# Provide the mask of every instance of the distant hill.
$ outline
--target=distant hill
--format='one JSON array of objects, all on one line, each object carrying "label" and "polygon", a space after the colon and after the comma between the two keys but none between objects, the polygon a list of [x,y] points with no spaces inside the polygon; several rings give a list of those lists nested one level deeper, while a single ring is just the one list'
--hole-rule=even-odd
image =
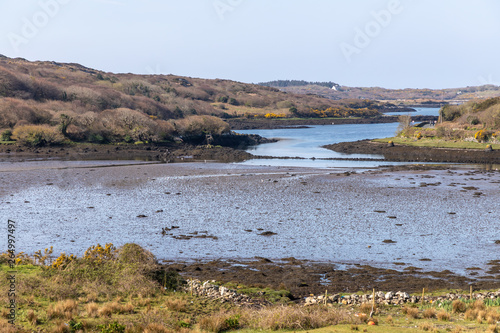
[{"label": "distant hill", "polygon": [[280,88],[295,87],[300,87],[314,85],[329,88],[336,87],[340,87],[337,83],[331,82],[310,82],[302,80],[278,80],[274,81],[258,83],[259,85],[264,86]]},{"label": "distant hill", "polygon": [[109,73],[89,68],[78,64],[47,61],[29,61],[19,58],[13,59],[0,55],[0,131],[3,141],[14,139],[41,144],[66,140],[98,142],[120,142],[172,140],[175,136],[186,137],[194,135],[221,134],[229,130],[228,125],[221,119],[237,117],[279,118],[284,117],[363,117],[380,115],[378,110],[383,106],[376,102],[355,100],[338,101],[314,95],[307,95],[281,91],[277,88],[218,79],[213,80],[169,75],[142,75]]},{"label": "distant hill", "polygon": [[332,82],[311,82],[296,80],[277,80],[258,84],[265,86],[277,88],[285,92],[300,94],[312,94],[335,100],[348,99],[366,99],[384,101],[398,101],[402,102],[406,101],[411,104],[420,103],[427,101],[444,101],[448,102],[452,101],[461,102],[477,98],[488,98],[500,96],[500,87],[493,85],[485,85],[461,88],[439,89],[435,90],[431,89],[389,89],[377,87],[354,87],[342,86]]}]

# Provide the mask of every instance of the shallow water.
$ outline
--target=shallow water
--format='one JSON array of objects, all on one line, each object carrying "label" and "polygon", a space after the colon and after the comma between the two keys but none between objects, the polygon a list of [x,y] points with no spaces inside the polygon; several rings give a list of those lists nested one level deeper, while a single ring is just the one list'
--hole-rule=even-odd
[{"label": "shallow water", "polygon": [[[393,137],[396,133],[399,123],[383,123],[379,124],[355,124],[333,125],[316,125],[305,128],[294,128],[259,130],[241,130],[236,132],[244,134],[257,134],[263,137],[280,139],[278,142],[263,144],[249,148],[248,152],[258,156],[281,157],[287,157],[287,159],[265,158],[249,160],[241,163],[243,165],[288,166],[323,168],[373,168],[386,165],[405,165],[414,163],[402,162],[389,162],[383,161],[383,155],[367,154],[348,154],[336,152],[326,149],[321,146],[342,142],[351,142],[360,140]],[[417,113],[432,114],[437,113],[440,109],[419,109]]]},{"label": "shallow water", "polygon": [[[116,245],[134,242],[146,247],[162,259],[201,259],[266,257],[271,258],[291,257],[339,263],[362,263],[392,267],[394,262],[403,262],[407,266],[393,266],[400,269],[410,265],[439,271],[446,269],[463,273],[466,267],[474,266],[485,267],[486,261],[497,258],[499,244],[495,245],[500,204],[499,196],[500,176],[499,172],[475,173],[465,170],[449,173],[445,171],[405,172],[345,176],[322,169],[272,168],[222,164],[189,163],[104,167],[26,169],[22,171],[4,171],[0,174],[2,185],[0,210],[3,220],[11,219],[16,221],[17,250],[29,253],[51,246],[58,252],[81,254],[88,246],[112,242]],[[180,235],[211,237],[185,240],[172,238]],[[161,229],[179,227],[168,231],[170,235],[162,236]],[[277,234],[272,236],[258,235],[266,230]],[[472,194],[479,191],[485,194],[477,197]],[[383,240],[392,240],[394,244],[386,244]],[[475,190],[463,188],[474,185]],[[5,246],[3,238],[0,246]]]},{"label": "shallow water", "polygon": [[418,116],[416,115],[423,116],[439,116],[439,112],[440,108],[413,108],[417,111],[415,112],[411,112],[407,113],[403,112],[388,112],[383,114],[388,115],[393,115],[397,116],[402,115],[406,115],[408,114],[412,116]]}]

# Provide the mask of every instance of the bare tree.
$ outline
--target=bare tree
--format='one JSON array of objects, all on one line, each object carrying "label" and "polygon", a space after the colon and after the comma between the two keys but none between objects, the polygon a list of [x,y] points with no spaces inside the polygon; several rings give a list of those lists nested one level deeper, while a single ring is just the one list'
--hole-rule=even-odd
[{"label": "bare tree", "polygon": [[397,135],[400,135],[406,130],[410,127],[411,123],[411,115],[409,114],[405,115],[402,115],[398,117],[399,124],[397,130]]}]

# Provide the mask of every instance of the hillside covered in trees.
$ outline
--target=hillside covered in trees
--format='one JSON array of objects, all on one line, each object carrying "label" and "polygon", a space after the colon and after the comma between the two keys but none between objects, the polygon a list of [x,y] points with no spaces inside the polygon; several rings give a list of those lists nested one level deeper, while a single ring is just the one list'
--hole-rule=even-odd
[{"label": "hillside covered in trees", "polygon": [[218,79],[212,80],[184,77],[173,75],[143,75],[106,73],[77,64],[42,61],[31,62],[24,59],[0,56],[0,129],[3,141],[15,140],[28,145],[42,145],[66,141],[103,143],[118,142],[156,142],[203,135],[222,135],[230,130],[224,119],[236,117],[253,118],[308,117],[367,117],[380,115],[378,110],[384,106],[377,102],[353,100],[337,101],[316,96],[283,92],[275,88]]}]

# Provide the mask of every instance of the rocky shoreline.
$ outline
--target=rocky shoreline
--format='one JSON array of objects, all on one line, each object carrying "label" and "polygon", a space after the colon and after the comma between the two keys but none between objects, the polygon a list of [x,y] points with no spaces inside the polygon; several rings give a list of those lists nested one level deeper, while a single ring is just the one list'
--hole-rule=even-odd
[{"label": "rocky shoreline", "polygon": [[151,144],[77,144],[41,147],[34,147],[0,144],[0,162],[12,161],[59,159],[60,160],[135,160],[156,161],[170,163],[176,162],[199,161],[240,162],[254,157],[245,151],[248,146],[276,141],[255,135],[247,135],[231,134],[217,137],[211,145],[190,143],[173,143]]},{"label": "rocky shoreline", "polygon": [[[434,271],[425,271],[416,267],[408,266],[401,270],[374,267],[367,265],[353,264],[343,269],[338,269],[335,264],[323,263],[287,258],[279,260],[272,260],[265,258],[257,258],[253,260],[234,260],[230,259],[205,262],[173,262],[165,264],[169,269],[176,271],[187,279],[212,280],[224,283],[235,282],[245,285],[264,288],[268,287],[278,290],[282,288],[289,290],[295,299],[300,299],[314,295],[323,295],[327,289],[330,295],[342,293],[353,293],[361,291],[370,292],[374,289],[387,291],[394,290],[403,290],[408,293],[420,293],[424,287],[427,291],[450,289],[469,291],[471,287],[475,290],[491,290],[500,288],[500,281],[493,276],[485,277],[467,277],[445,270],[440,272]],[[496,271],[500,268],[500,264],[491,266],[491,272]]]},{"label": "rocky shoreline", "polygon": [[[62,160],[134,160],[155,161],[167,163],[197,161],[240,162],[251,159],[263,158],[268,159],[286,159],[299,157],[281,157],[259,156],[253,155],[244,150],[249,146],[263,143],[276,142],[256,135],[232,135],[224,138],[223,145],[197,145],[185,143],[175,143],[156,145],[132,145],[87,144],[41,147],[31,147],[12,145],[0,145],[0,162],[10,161],[41,160],[57,159]],[[366,140],[353,142],[344,142],[323,146],[326,148],[338,152],[348,154],[361,154],[382,155],[384,158],[352,158],[348,156],[334,159],[340,160],[367,161],[374,160],[404,162],[483,164],[500,164],[500,150],[491,151],[472,149],[460,149],[417,147],[398,145],[391,146]]]},{"label": "rocky shoreline", "polygon": [[408,162],[464,163],[477,164],[500,164],[500,151],[496,150],[492,151],[473,149],[432,148],[426,147],[418,147],[399,145],[392,146],[384,143],[378,143],[367,140],[352,142],[345,142],[323,146],[326,148],[337,152],[351,154],[368,154],[383,155],[385,161]]},{"label": "rocky shoreline", "polygon": [[[264,129],[269,129],[290,128],[303,126],[324,125],[361,124],[390,123],[398,122],[398,116],[389,116],[385,115],[371,118],[341,118],[337,119],[329,118],[315,118],[293,119],[245,119],[239,118],[226,120],[233,130]],[[412,116],[412,120],[416,122],[433,121],[437,120],[439,117],[431,116]]]}]

